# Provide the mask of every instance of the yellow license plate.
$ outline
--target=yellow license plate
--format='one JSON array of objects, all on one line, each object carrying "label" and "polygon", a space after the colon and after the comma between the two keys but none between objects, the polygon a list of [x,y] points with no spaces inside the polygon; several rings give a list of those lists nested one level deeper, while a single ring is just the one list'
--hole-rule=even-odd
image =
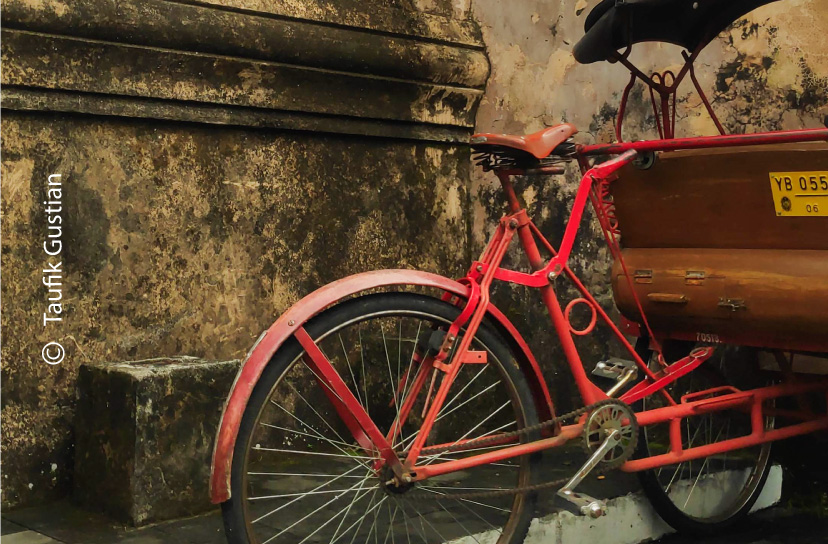
[{"label": "yellow license plate", "polygon": [[777,216],[828,216],[828,171],[813,171],[811,172],[773,172],[769,173],[771,187]]}]

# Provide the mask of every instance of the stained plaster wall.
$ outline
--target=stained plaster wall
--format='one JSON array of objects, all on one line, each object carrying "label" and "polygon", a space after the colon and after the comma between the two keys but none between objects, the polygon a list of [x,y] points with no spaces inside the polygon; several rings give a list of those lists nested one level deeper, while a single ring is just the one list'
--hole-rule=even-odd
[{"label": "stained plaster wall", "polygon": [[[489,67],[466,3],[435,0],[385,2],[225,0],[195,4],[154,0],[114,3],[91,0],[3,0],[2,249],[2,411],[3,507],[23,506],[64,496],[71,490],[76,383],[80,364],[186,355],[223,360],[243,357],[259,333],[296,300],[318,287],[349,274],[377,268],[412,267],[457,276],[467,259],[469,153],[465,146]],[[63,252],[59,258],[63,264],[63,321],[44,328],[41,316],[48,300],[40,273],[48,259],[41,246],[48,230],[43,204],[46,180],[53,173],[62,173]],[[64,362],[52,367],[41,361],[41,346],[55,340],[67,348]]]},{"label": "stained plaster wall", "polygon": [[[521,1],[473,0],[472,11],[481,28],[491,64],[491,73],[475,124],[479,132],[529,133],[563,122],[574,123],[581,131],[575,139],[583,143],[614,141],[614,120],[629,74],[623,66],[604,63],[577,65],[570,51],[583,34],[584,19],[598,0]],[[727,131],[735,133],[818,127],[828,124],[828,0],[784,0],[755,10],[726,30],[706,48],[697,61],[697,75]],[[559,410],[576,403],[574,385],[564,367],[560,348],[534,290],[511,288],[499,291],[497,300],[526,334],[558,396]],[[560,241],[579,177],[573,168],[566,177],[524,180],[516,186],[543,232],[556,244]],[[610,259],[591,209],[581,228],[570,265],[608,311],[614,312],[608,276]],[[474,248],[479,249],[505,209],[495,176],[472,169],[471,191],[474,197],[473,224]],[[688,79],[679,90],[677,109],[677,136],[712,135],[717,131]],[[657,137],[648,94],[639,83],[630,95],[623,136],[628,140]],[[646,72],[681,68],[680,48],[662,44],[642,44],[635,46],[631,59]],[[596,361],[618,349],[605,327],[590,338],[579,340],[585,365],[591,370]],[[565,302],[575,296],[565,281],[559,281],[559,291]],[[527,266],[512,253],[513,265]]]}]

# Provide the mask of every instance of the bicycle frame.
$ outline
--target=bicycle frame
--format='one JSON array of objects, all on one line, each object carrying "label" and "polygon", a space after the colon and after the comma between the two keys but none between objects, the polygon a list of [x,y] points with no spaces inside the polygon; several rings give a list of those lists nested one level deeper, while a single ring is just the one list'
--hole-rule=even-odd
[{"label": "bicycle frame", "polygon": [[[807,384],[791,383],[749,391],[706,391],[708,398],[671,399],[664,390],[675,379],[692,371],[709,357],[712,350],[697,353],[654,373],[567,265],[587,202],[591,202],[614,255],[620,251],[615,237],[619,228],[605,196],[616,171],[640,152],[828,140],[828,128],[784,132],[577,146],[576,152],[583,174],[560,248],[556,251],[529,219],[513,189],[510,178],[522,171],[499,171],[510,208],[480,259],[473,263],[467,276],[457,282],[439,276],[413,271],[380,271],[354,276],[323,287],[281,316],[251,349],[229,397],[215,444],[210,495],[216,504],[230,498],[229,479],[233,448],[242,414],[258,377],[281,344],[292,335],[305,347],[305,363],[315,372],[329,399],[361,447],[379,454],[381,464],[387,464],[400,479],[414,481],[559,446],[582,435],[582,423],[555,428],[552,435],[530,443],[500,442],[505,447],[459,459],[418,465],[427,436],[462,364],[485,364],[485,352],[469,351],[469,344],[485,314],[493,316],[522,354],[521,369],[530,382],[541,417],[554,417],[551,399],[534,358],[517,331],[489,302],[489,288],[496,279],[539,289],[584,404],[590,404],[609,397],[586,374],[572,336],[589,334],[600,316],[646,378],[619,398],[628,404],[657,393],[665,396],[669,406],[636,414],[640,426],[669,422],[671,447],[669,454],[628,461],[621,470],[639,471],[804,434],[828,428],[828,416],[817,416],[804,410],[782,414],[802,421],[780,429],[765,430],[763,416],[777,413],[763,406],[770,399],[828,390],[828,381],[813,381]],[[406,399],[402,399],[399,420],[384,437],[308,334],[302,334],[304,321],[338,300],[371,288],[397,285],[419,285],[443,290],[444,298],[464,307],[458,320],[449,327],[442,352],[419,360],[417,369]],[[752,413],[753,429],[749,436],[684,450],[679,432],[683,418],[726,409],[737,409]],[[430,377],[435,384],[437,374],[442,375],[437,392],[429,404],[423,427],[403,459],[389,446]],[[516,234],[534,272],[528,273],[500,268],[501,261]],[[555,279],[565,275],[582,295],[562,309],[554,290]],[[581,331],[572,329],[568,317],[575,304],[587,304],[593,313],[589,325]],[[593,155],[620,155],[617,159],[590,168],[588,158]],[[452,342],[463,328],[463,340],[447,362]],[[545,263],[538,242],[552,257]],[[630,322],[623,322],[624,330],[630,331]],[[551,168],[545,173],[562,173]]]},{"label": "bicycle frame", "polygon": [[[589,379],[578,353],[573,336],[590,334],[600,316],[646,378],[619,398],[623,402],[632,403],[657,393],[667,398],[668,406],[637,413],[637,420],[640,426],[668,423],[670,431],[670,453],[625,462],[621,469],[630,472],[650,469],[822,430],[828,429],[828,415],[820,416],[804,411],[784,414],[802,421],[780,428],[767,430],[764,419],[776,412],[764,405],[769,400],[818,392],[828,393],[828,380],[818,380],[807,383],[788,383],[743,392],[731,387],[705,391],[675,401],[664,389],[672,382],[695,369],[713,354],[713,348],[699,348],[683,359],[656,372],[652,370],[567,265],[581,219],[588,201],[592,202],[614,254],[621,251],[616,240],[617,226],[601,199],[619,169],[633,160],[638,150],[645,151],[824,140],[828,138],[828,130],[818,129],[760,134],[613,144],[609,146],[584,146],[579,149],[582,177],[560,247],[556,251],[528,217],[516,195],[510,179],[521,171],[499,171],[498,176],[506,194],[511,213],[503,217],[479,260],[473,262],[469,272],[460,282],[472,287],[460,317],[449,327],[439,353],[421,358],[408,398],[402,399],[398,418],[386,437],[377,437],[378,431],[368,419],[368,429],[363,425],[362,408],[341,379],[333,387],[335,395],[328,395],[350,428],[361,427],[355,435],[361,443],[368,444],[363,431],[370,436],[371,445],[404,481],[415,481],[557,447],[583,434],[583,422],[556,428],[554,435],[527,443],[509,445],[514,439],[495,443],[506,447],[458,459],[417,465],[430,431],[463,364],[485,364],[485,352],[470,351],[470,344],[489,306],[489,292],[494,279],[539,289],[582,399],[588,405],[611,397]],[[751,413],[752,432],[745,436],[687,449],[682,448],[681,419],[733,408]],[[432,400],[432,387],[428,388],[425,420],[403,461],[389,447],[430,377],[433,383],[440,373],[442,378]],[[516,234],[533,270],[527,273],[502,268],[500,264]],[[554,281],[565,275],[582,295],[563,310],[555,292]],[[576,304],[586,304],[592,311],[590,322],[584,329],[574,329],[568,317]],[[309,339],[298,338],[308,352],[306,362],[317,371],[330,364]],[[619,157],[589,169],[586,157],[591,155],[621,153]],[[466,329],[450,361],[445,361],[461,329]],[[551,256],[547,263],[542,258],[538,240]],[[460,440],[449,444],[432,445],[432,449],[464,443]]]}]

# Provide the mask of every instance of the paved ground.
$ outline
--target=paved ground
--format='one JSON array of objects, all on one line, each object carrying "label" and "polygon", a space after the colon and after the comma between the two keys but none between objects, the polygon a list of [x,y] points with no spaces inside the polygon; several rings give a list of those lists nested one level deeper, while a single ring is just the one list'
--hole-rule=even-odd
[{"label": "paved ground", "polygon": [[828,543],[828,519],[806,514],[784,507],[776,507],[753,515],[745,526],[734,532],[704,539],[685,537],[674,535],[659,540],[657,544],[696,544],[700,542],[707,544],[817,544]]},{"label": "paved ground", "polygon": [[[2,516],[2,544],[225,544],[219,515],[215,513],[190,519],[164,523],[141,529],[125,529],[114,525],[104,518],[88,514],[66,503],[59,503],[46,508],[27,509]],[[705,539],[691,538],[674,535],[660,540],[657,544],[695,544],[701,542],[708,544],[817,544],[828,543],[828,518],[822,518],[783,507],[776,507],[753,515],[748,525],[735,532]]]},{"label": "paved ground", "polygon": [[47,506],[20,510],[3,515],[0,531],[2,544],[226,544],[220,516],[217,511],[203,516],[159,524],[139,529],[125,528],[114,523],[108,518],[83,511],[67,502],[61,502]]},{"label": "paved ground", "polygon": [[[811,438],[790,442],[777,450],[788,467],[785,474],[786,489],[782,505],[753,515],[745,526],[734,532],[704,539],[672,536],[660,540],[659,544],[809,544],[828,543],[828,510],[826,506],[828,483],[824,461],[825,442]],[[225,544],[220,515],[216,512],[193,518],[161,523],[139,529],[125,528],[102,516],[86,512],[65,501],[55,504],[3,513],[0,528],[3,544]],[[624,495],[637,488],[636,477],[614,472],[611,478],[587,481],[580,491],[600,497],[610,497]],[[568,452],[562,452],[562,457],[547,459],[544,477],[553,479],[572,472],[580,462]],[[540,514],[548,514],[560,510],[562,506],[554,497],[552,491],[541,494]],[[587,534],[582,542],[564,544],[592,544],[593,540]]]},{"label": "paved ground", "polygon": [[662,539],[658,544],[695,544],[699,542],[706,544],[817,544],[828,543],[828,466],[825,462],[825,452],[828,448],[828,434],[817,434],[779,442],[774,446],[774,455],[777,461],[786,467],[784,480],[782,505],[752,516],[748,523],[732,534],[720,535],[702,540],[675,535]]}]

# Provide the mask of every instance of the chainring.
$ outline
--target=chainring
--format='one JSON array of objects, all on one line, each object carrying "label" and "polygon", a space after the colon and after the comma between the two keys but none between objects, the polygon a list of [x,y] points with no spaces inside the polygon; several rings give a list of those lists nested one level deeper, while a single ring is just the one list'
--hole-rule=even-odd
[{"label": "chainring", "polygon": [[618,444],[610,450],[601,460],[599,466],[605,470],[619,467],[630,458],[636,449],[638,440],[639,426],[635,414],[629,405],[619,400],[614,400],[605,403],[589,413],[584,424],[583,436],[585,449],[590,453],[594,453],[614,430],[620,431],[620,438]]}]

